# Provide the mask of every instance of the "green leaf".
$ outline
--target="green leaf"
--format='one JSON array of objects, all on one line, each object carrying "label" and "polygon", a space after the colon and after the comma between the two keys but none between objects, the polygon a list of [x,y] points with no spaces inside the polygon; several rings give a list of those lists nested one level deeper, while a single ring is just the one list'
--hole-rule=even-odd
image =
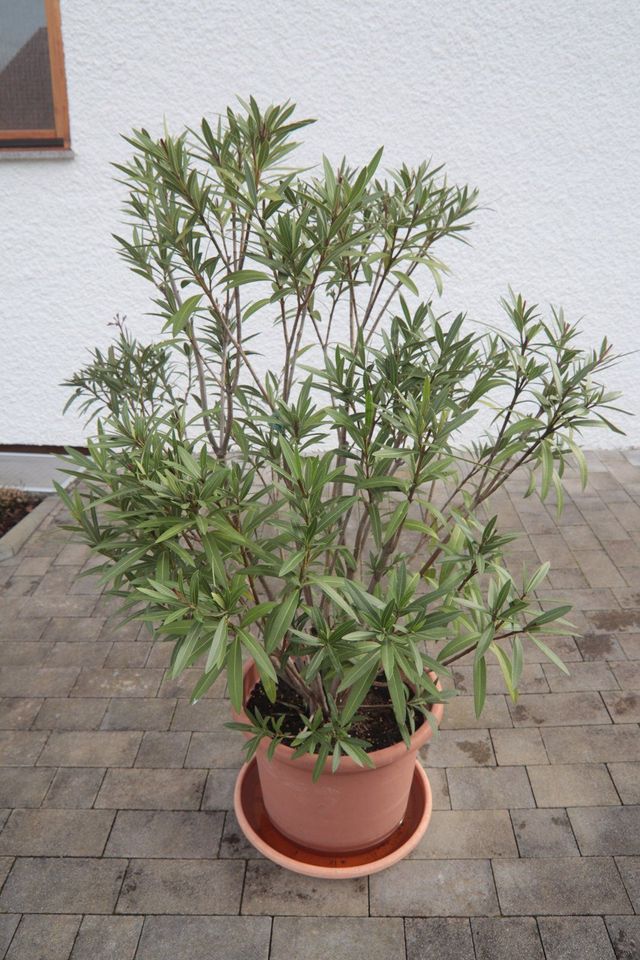
[{"label": "green leaf", "polygon": [[570,671],[558,655],[549,647],[535,634],[531,634],[530,637],[534,644],[544,653],[546,657],[564,673],[570,676]]},{"label": "green leaf", "polygon": [[473,671],[474,705],[476,718],[480,717],[485,703],[486,695],[486,683],[487,679],[486,668],[486,662],[484,657],[474,659]]},{"label": "green leaf", "polygon": [[408,274],[397,270],[393,270],[392,273],[398,280],[403,285],[409,289],[414,295],[419,296],[419,290],[416,284]]},{"label": "green leaf", "polygon": [[227,678],[230,699],[234,709],[239,713],[243,708],[243,674],[242,645],[239,637],[236,635],[227,648],[226,662]]},{"label": "green leaf", "polygon": [[546,500],[549,490],[553,473],[553,459],[549,443],[545,441],[541,446],[541,455],[542,475],[540,493],[540,500],[544,502]]},{"label": "green leaf", "polygon": [[175,314],[168,320],[165,326],[171,325],[173,336],[177,336],[187,325],[198,308],[203,294],[197,294],[186,299]]},{"label": "green leaf", "polygon": [[527,631],[535,627],[541,626],[564,617],[572,608],[571,604],[566,604],[543,612],[526,624]]},{"label": "green leaf", "polygon": [[299,602],[299,591],[296,590],[283,599],[280,604],[270,615],[265,628],[264,643],[267,653],[271,654],[277,647],[289,629],[293,621]]},{"label": "green leaf", "polygon": [[[347,700],[342,710],[342,720],[344,724],[348,724],[352,719],[361,705],[377,674],[379,667],[379,658],[377,652],[368,657],[360,666],[361,670],[358,677],[351,687]],[[340,689],[345,687],[344,681]]]},{"label": "green leaf", "polygon": [[262,679],[263,677],[267,677],[275,682],[277,678],[274,666],[264,649],[256,639],[247,631],[242,630],[238,632],[243,644],[255,662]]},{"label": "green leaf", "polygon": [[303,549],[294,553],[280,568],[277,575],[282,578],[295,569],[300,566],[306,555],[306,551]]},{"label": "green leaf", "polygon": [[205,668],[206,673],[214,667],[221,668],[224,664],[228,634],[227,617],[222,617],[219,622],[214,633],[208,653]]},{"label": "green leaf", "polygon": [[271,279],[269,275],[261,271],[247,269],[233,272],[227,275],[225,279],[225,284],[227,288],[233,288],[251,283],[268,281]]},{"label": "green leaf", "polygon": [[586,460],[583,452],[578,445],[571,440],[566,440],[577,462],[578,466],[582,489],[586,488],[588,481],[588,469]]},{"label": "green leaf", "polygon": [[217,679],[221,672],[222,668],[215,668],[210,671],[205,673],[200,677],[195,686],[191,695],[191,703],[196,704],[204,695]]},{"label": "green leaf", "polygon": [[320,588],[338,607],[346,612],[353,620],[358,621],[357,615],[345,598],[337,591],[327,577],[313,577],[312,582]]},{"label": "green leaf", "polygon": [[527,583],[525,593],[530,593],[534,591],[545,578],[546,578],[550,568],[550,562],[547,561],[541,565]]}]

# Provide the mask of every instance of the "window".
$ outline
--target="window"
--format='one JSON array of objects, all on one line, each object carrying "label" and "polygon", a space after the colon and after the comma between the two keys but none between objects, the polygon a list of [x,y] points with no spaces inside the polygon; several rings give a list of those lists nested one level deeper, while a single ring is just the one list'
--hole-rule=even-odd
[{"label": "window", "polygon": [[60,19],[59,0],[0,0],[0,148],[69,148],[69,124]]}]

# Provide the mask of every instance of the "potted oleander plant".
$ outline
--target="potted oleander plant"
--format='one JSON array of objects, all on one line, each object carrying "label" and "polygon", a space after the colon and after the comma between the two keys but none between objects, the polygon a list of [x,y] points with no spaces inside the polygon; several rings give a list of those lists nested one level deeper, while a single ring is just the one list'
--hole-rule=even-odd
[{"label": "potted oleander plant", "polygon": [[156,636],[172,644],[171,675],[197,666],[196,703],[223,674],[249,759],[256,758],[266,812],[280,833],[306,848],[334,853],[374,846],[392,833],[405,816],[418,748],[427,742],[452,691],[446,687],[451,664],[464,657],[472,666],[476,712],[484,708],[487,662],[499,665],[508,692],[515,699],[528,648],[535,647],[565,670],[544,635],[564,631],[569,606],[547,606],[541,588],[550,564],[514,574],[505,563],[504,549],[514,535],[499,528],[491,497],[519,470],[530,477],[525,495],[554,496],[560,510],[565,470],[587,471],[577,440],[587,426],[609,427],[615,396],[598,379],[614,360],[608,342],[584,350],[575,327],[558,309],[545,313],[511,293],[492,327],[437,311],[446,268],[437,251],[441,240],[465,240],[477,205],[476,191],[449,183],[442,168],[425,162],[381,173],[382,149],[363,167],[323,159],[317,168],[302,170],[291,164],[296,134],[311,121],[296,119],[290,103],[261,109],[253,99],[198,128],[156,138],[141,129],[128,137],[133,159],[116,167],[126,190],[126,235],[116,237],[123,259],[153,290],[148,336],[135,338],[118,318],[115,341],[68,381],[72,399],[94,424],[86,454],[69,449],[70,469],[81,481],[71,493],[59,490],[72,516],[72,526],[104,561],[97,572],[122,601],[125,615],[144,620]]}]

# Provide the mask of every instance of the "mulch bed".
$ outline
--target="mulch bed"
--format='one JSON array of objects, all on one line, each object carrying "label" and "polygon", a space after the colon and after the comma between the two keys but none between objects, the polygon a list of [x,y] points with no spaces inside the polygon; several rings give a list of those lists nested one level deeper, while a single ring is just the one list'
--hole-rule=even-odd
[{"label": "mulch bed", "polygon": [[42,497],[22,491],[8,488],[0,488],[0,538],[28,514],[42,501]]}]

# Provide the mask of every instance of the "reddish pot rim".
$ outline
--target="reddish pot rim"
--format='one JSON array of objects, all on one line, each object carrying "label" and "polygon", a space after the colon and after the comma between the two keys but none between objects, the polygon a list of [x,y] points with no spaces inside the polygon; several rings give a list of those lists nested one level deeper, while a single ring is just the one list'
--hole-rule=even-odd
[{"label": "reddish pot rim", "polygon": [[[410,738],[410,748],[402,740],[382,749],[368,753],[376,768],[383,767],[394,762],[402,754],[410,750],[418,750],[428,742],[433,732],[430,723],[426,720]],[[293,758],[296,750],[283,744],[277,744],[274,756],[281,762],[312,770],[315,766],[316,756],[307,754]],[[352,758],[343,756],[340,761],[339,774],[361,774],[368,769],[356,763]],[[250,689],[258,682],[259,676],[254,661],[250,659],[243,664],[243,689],[246,697],[248,683],[252,679],[249,675],[253,671],[255,678]],[[444,703],[431,704],[431,713],[438,728],[443,717]],[[243,709],[239,714],[232,706],[232,714],[235,721],[245,723],[251,722]],[[440,681],[432,671],[428,671],[429,675],[435,682],[438,690],[443,690]],[[331,772],[331,757],[325,763],[323,773]],[[259,748],[266,752],[268,748],[263,740]],[[250,734],[243,734],[248,739]]]}]

